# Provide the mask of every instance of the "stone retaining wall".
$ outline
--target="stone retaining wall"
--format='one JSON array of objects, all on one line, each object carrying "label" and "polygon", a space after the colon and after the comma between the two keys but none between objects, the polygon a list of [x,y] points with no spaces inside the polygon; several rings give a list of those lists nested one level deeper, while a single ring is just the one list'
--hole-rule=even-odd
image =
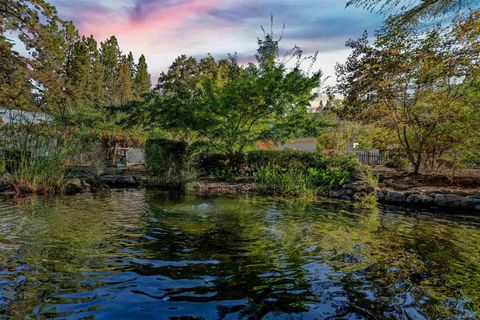
[{"label": "stone retaining wall", "polygon": [[357,181],[352,183],[346,184],[339,190],[335,190],[329,191],[326,195],[333,198],[337,198],[349,200],[359,199],[366,195],[375,195],[377,199],[380,203],[385,203],[406,206],[411,206],[435,208],[451,208],[474,211],[480,212],[480,197],[475,195],[454,194],[447,190],[434,190],[426,192],[412,191],[399,191],[388,188],[376,188],[363,181]]}]

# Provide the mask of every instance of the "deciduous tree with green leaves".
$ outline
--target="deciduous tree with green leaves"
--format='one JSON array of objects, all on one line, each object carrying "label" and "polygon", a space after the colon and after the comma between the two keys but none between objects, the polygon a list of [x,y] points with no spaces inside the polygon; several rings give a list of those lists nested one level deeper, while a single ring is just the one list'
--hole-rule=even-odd
[{"label": "deciduous tree with green leaves", "polygon": [[259,46],[256,57],[256,63],[251,63],[246,66],[240,66],[234,55],[227,59],[216,61],[210,56],[198,61],[193,57],[180,56],[172,65],[166,73],[161,74],[155,93],[150,100],[141,105],[137,105],[137,123],[146,123],[152,128],[163,128],[177,134],[177,138],[188,138],[194,135],[200,140],[208,143],[213,150],[230,154],[243,151],[247,146],[253,146],[256,141],[266,138],[279,140],[285,139],[293,132],[297,132],[309,122],[305,119],[313,118],[308,112],[311,102],[316,96],[315,90],[320,86],[321,72],[311,72],[302,68],[302,64],[306,59],[311,65],[316,57],[304,58],[297,47],[293,50],[288,63],[279,57],[278,40],[275,40],[273,32],[269,32],[257,42]]},{"label": "deciduous tree with green leaves", "polygon": [[416,175],[423,168],[432,169],[461,145],[473,134],[478,134],[478,111],[478,106],[467,102],[468,93],[477,90],[473,75],[478,74],[480,63],[477,46],[465,45],[464,41],[460,41],[456,32],[443,33],[435,31],[424,33],[412,31],[391,37],[387,35],[379,36],[373,46],[369,45],[366,33],[360,40],[347,42],[353,51],[346,64],[337,66],[338,85],[339,93],[345,97],[340,114],[344,117],[380,126],[394,132],[398,143],[403,149]]}]

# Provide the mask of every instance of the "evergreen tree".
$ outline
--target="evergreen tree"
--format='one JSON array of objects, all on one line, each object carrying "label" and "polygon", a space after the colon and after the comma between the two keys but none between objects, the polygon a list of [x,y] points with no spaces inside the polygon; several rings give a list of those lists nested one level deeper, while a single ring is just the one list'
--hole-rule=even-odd
[{"label": "evergreen tree", "polygon": [[136,72],[136,68],[134,58],[132,52],[130,51],[127,57],[129,65],[130,65],[131,71],[131,75],[132,79],[135,79]]},{"label": "evergreen tree", "polygon": [[121,52],[119,47],[117,38],[113,36],[106,41],[101,43],[101,61],[104,69],[104,73],[103,78],[105,92],[104,90],[105,103],[109,105],[118,105],[120,102],[120,95],[118,82],[119,76],[121,57]]},{"label": "evergreen tree", "polygon": [[15,109],[28,109],[32,108],[33,102],[32,89],[32,85],[29,79],[30,72],[27,66],[27,61],[12,50],[12,43],[0,34],[0,106]]},{"label": "evergreen tree", "polygon": [[58,23],[58,21],[52,21],[47,25],[41,26],[42,30],[41,34],[37,37],[27,42],[27,49],[33,50],[32,54],[33,58],[29,62],[33,70],[32,77],[37,85],[36,90],[38,96],[36,100],[43,111],[55,116],[64,121],[67,116],[67,112],[73,101],[72,87],[68,77],[68,70],[72,60],[75,44],[79,39],[78,32],[72,22],[63,23]]},{"label": "evergreen tree", "polygon": [[194,57],[187,57],[186,55],[178,56],[166,72],[161,72],[155,91],[164,95],[169,95],[176,94],[179,92],[184,92],[185,94],[189,94],[193,93],[198,85],[198,63]]},{"label": "evergreen tree", "polygon": [[124,105],[133,100],[133,81],[131,71],[131,65],[128,58],[124,56],[121,61],[119,71],[118,77],[119,103],[120,105]]},{"label": "evergreen tree", "polygon": [[85,37],[82,37],[82,39],[74,44],[73,51],[68,61],[66,70],[69,84],[70,85],[73,103],[76,107],[80,107],[90,103],[89,98],[89,89],[88,85],[91,74],[89,50]]},{"label": "evergreen tree", "polygon": [[144,95],[151,91],[151,80],[146,61],[144,55],[141,55],[139,59],[135,76],[134,81],[134,89],[135,99],[142,100]]},{"label": "evergreen tree", "polygon": [[85,40],[89,51],[90,63],[89,61],[90,69],[90,75],[89,77],[87,94],[89,95],[89,99],[93,106],[97,108],[105,104],[104,96],[105,98],[104,81],[104,68],[97,45],[97,41],[91,36]]}]

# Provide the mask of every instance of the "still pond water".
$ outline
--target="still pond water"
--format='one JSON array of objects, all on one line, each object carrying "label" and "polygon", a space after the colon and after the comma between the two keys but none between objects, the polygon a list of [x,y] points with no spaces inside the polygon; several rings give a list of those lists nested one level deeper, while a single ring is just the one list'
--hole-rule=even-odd
[{"label": "still pond water", "polygon": [[348,203],[323,201],[318,202],[284,201],[265,198],[174,196],[148,191],[116,191],[104,194],[18,200],[0,198],[0,318],[11,319],[239,319],[476,319],[480,311],[480,219],[475,217],[435,215],[430,213],[396,211],[390,208],[362,209]]}]

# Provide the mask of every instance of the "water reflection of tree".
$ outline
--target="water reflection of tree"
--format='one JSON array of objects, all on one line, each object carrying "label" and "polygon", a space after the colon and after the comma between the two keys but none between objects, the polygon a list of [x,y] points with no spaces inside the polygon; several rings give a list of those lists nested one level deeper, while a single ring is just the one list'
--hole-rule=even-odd
[{"label": "water reflection of tree", "polygon": [[[297,203],[292,205],[282,203],[255,206],[255,201],[245,204],[233,200],[222,204],[217,203],[222,214],[208,215],[209,219],[190,224],[195,219],[189,216],[179,218],[175,225],[189,235],[191,230],[199,231],[188,246],[195,246],[191,258],[210,256],[223,262],[219,269],[207,271],[216,274],[234,273],[232,281],[240,285],[234,288],[230,283],[217,283],[222,295],[218,297],[223,299],[246,296],[255,296],[249,311],[261,316],[272,310],[287,311],[289,306],[295,306],[289,312],[299,312],[308,310],[306,303],[315,302],[317,298],[312,291],[309,272],[303,268],[310,257],[316,254],[315,259],[346,274],[342,279],[345,294],[350,297],[349,303],[336,311],[345,313],[354,312],[362,314],[361,310],[377,310],[370,316],[382,316],[401,312],[391,306],[401,293],[408,289],[401,283],[408,282],[418,288],[415,299],[429,299],[429,303],[423,305],[415,304],[419,311],[432,315],[450,313],[454,310],[446,308],[443,303],[447,298],[462,298],[462,292],[450,292],[453,279],[445,280],[439,285],[436,281],[456,276],[457,288],[466,288],[465,295],[475,300],[478,295],[475,291],[475,273],[464,275],[451,267],[457,263],[463,249],[450,240],[454,231],[449,225],[439,229],[439,222],[427,219],[414,219],[395,213],[379,214],[378,210],[362,211],[357,208],[334,205]],[[272,297],[279,296],[275,291],[276,287],[288,287],[278,305],[265,305],[265,301],[273,301]],[[276,280],[266,284],[256,275],[269,272],[276,275]],[[365,289],[375,297],[373,301],[366,298]],[[229,252],[239,252],[231,262]],[[469,266],[477,266],[479,262],[474,259]],[[286,270],[296,270],[294,274],[286,275]],[[294,300],[292,292],[302,292]],[[453,238],[462,238],[462,230]],[[307,254],[305,250],[313,247],[313,251]],[[473,246],[478,249],[480,242],[476,242]],[[389,290],[397,285],[397,290]],[[199,213],[192,210],[194,216]],[[192,274],[200,270],[193,269]]]},{"label": "water reflection of tree", "polygon": [[134,238],[138,236],[133,230],[137,228],[141,210],[129,210],[134,207],[143,208],[143,197],[132,194],[126,197],[119,195],[82,195],[77,197],[33,198],[24,201],[18,206],[19,216],[26,219],[21,231],[22,243],[17,265],[25,265],[24,270],[25,280],[17,294],[17,298],[9,307],[12,318],[23,318],[30,314],[36,306],[55,302],[55,296],[61,292],[82,291],[90,290],[89,286],[81,287],[80,282],[88,277],[83,273],[88,271],[109,272],[111,268],[105,262],[118,245],[117,240],[121,238]]},{"label": "water reflection of tree", "polygon": [[[392,316],[399,318],[410,311],[410,316],[425,314],[430,317],[447,317],[452,316],[476,318],[476,314],[479,310],[478,305],[479,293],[477,284],[480,276],[477,269],[480,262],[477,255],[472,255],[460,242],[466,239],[472,241],[467,247],[478,249],[480,245],[478,231],[461,224],[455,226],[445,223],[439,223],[428,216],[421,216],[417,218],[405,217],[400,214],[384,214],[380,216],[382,228],[378,229],[371,240],[375,251],[381,254],[370,260],[369,267],[357,271],[343,279],[352,304],[357,306],[362,310],[372,310],[376,312],[371,316],[380,317]],[[468,303],[470,298],[474,304]]]},{"label": "water reflection of tree", "polygon": [[[276,317],[286,313],[316,317],[334,315],[347,317],[351,314],[373,318],[394,317],[408,310],[436,317],[451,315],[463,306],[445,304],[448,298],[469,297],[474,303],[463,307],[479,311],[479,265],[480,231],[466,224],[442,221],[420,215],[414,218],[394,212],[360,209],[341,202],[274,201],[264,198],[205,198],[169,195],[156,192],[134,192],[40,200],[18,206],[17,212],[24,222],[16,230],[21,238],[19,259],[11,264],[27,264],[26,280],[18,294],[18,299],[10,307],[12,318],[25,318],[35,307],[73,302],[58,298],[59,293],[93,290],[102,283],[83,284],[90,271],[109,273],[133,271],[142,276],[157,276],[177,282],[177,286],[163,291],[157,298],[169,297],[169,302],[216,302],[218,315],[239,314],[260,318],[264,316]],[[224,301],[238,301],[238,306],[226,305]],[[409,294],[413,302],[401,304]],[[198,285],[182,285],[182,280],[189,281]]]}]

